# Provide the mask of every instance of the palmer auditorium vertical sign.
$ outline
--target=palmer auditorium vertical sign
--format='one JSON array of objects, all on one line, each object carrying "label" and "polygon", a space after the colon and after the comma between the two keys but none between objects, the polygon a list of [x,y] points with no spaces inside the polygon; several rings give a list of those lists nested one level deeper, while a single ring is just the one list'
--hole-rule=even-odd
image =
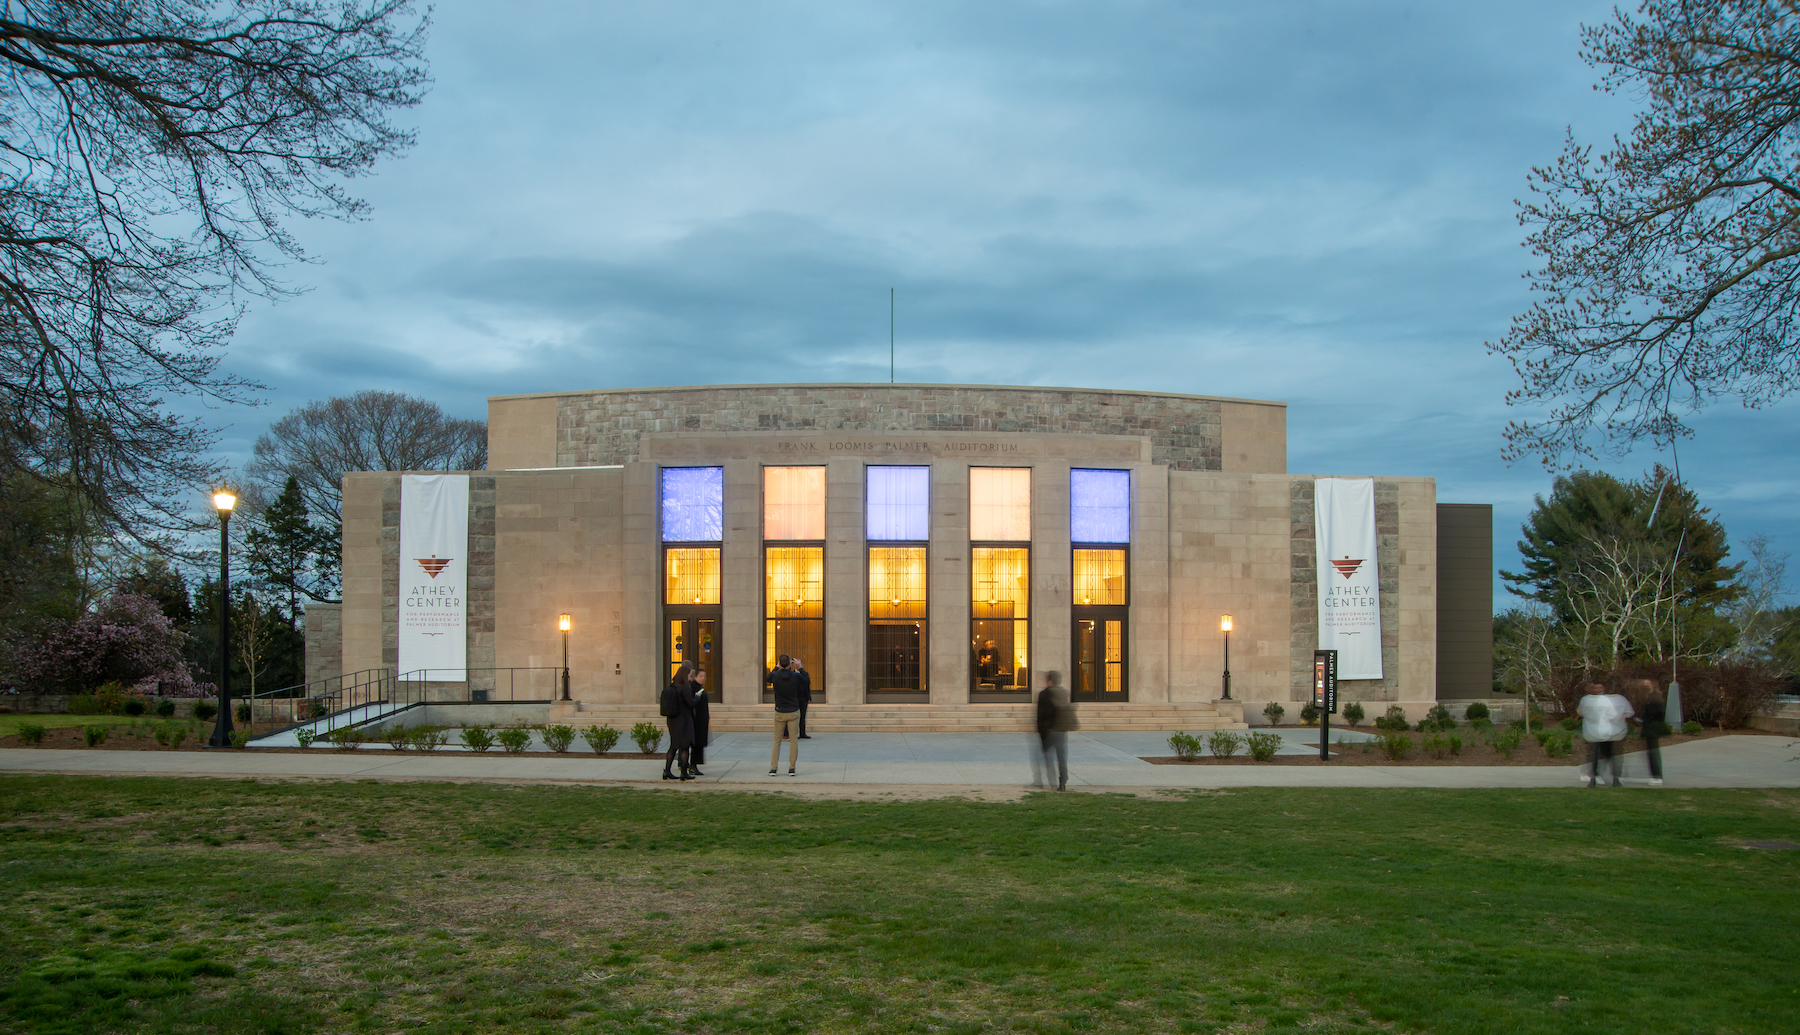
[{"label": "palmer auditorium vertical sign", "polygon": [[1315,529],[1318,564],[1318,648],[1338,651],[1338,679],[1383,679],[1377,540],[1373,479],[1320,478],[1315,481]]},{"label": "palmer auditorium vertical sign", "polygon": [[402,476],[401,489],[398,642],[398,665],[401,673],[429,670],[431,680],[460,681],[466,678],[467,574],[469,476],[457,474]]}]

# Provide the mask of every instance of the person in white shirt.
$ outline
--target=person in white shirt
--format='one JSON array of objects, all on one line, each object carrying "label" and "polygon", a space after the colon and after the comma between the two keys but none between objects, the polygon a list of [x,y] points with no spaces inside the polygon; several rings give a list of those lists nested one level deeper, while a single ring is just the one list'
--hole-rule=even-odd
[{"label": "person in white shirt", "polygon": [[1605,684],[1595,682],[1587,685],[1585,695],[1578,704],[1577,713],[1582,717],[1582,737],[1590,747],[1590,773],[1582,776],[1583,783],[1593,787],[1600,786],[1600,761],[1607,759],[1611,773],[1611,785],[1619,788],[1621,767],[1616,748],[1626,734],[1626,719],[1634,713],[1629,703],[1622,695],[1608,694]]}]

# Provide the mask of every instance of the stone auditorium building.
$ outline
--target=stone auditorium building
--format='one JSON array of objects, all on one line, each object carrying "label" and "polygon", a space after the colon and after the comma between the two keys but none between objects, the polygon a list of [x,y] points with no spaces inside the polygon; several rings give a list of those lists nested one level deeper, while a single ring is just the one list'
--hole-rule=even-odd
[{"label": "stone auditorium building", "polygon": [[[803,658],[816,690],[811,722],[822,729],[1027,729],[1030,695],[1048,671],[1062,672],[1088,728],[1209,728],[1258,719],[1266,701],[1283,701],[1292,717],[1311,690],[1312,653],[1322,636],[1313,475],[1288,472],[1285,403],[1156,392],[930,384],[717,386],[554,392],[489,399],[489,468],[467,477],[466,627],[456,632],[473,698],[545,700],[552,721],[625,725],[654,717],[657,694],[683,660],[705,669],[715,696],[714,729],[764,728],[765,672],[780,653]],[[1491,687],[1491,508],[1439,504],[1433,478],[1374,476],[1370,591],[1378,595],[1380,679],[1344,680],[1340,701],[1399,702],[1416,715],[1442,697],[1486,697]],[[341,628],[341,672],[400,667],[400,604],[413,573],[400,556],[401,474],[366,472],[344,477],[343,605],[319,627]],[[560,700],[567,614],[568,701]],[[1229,614],[1230,701],[1224,698]]]}]

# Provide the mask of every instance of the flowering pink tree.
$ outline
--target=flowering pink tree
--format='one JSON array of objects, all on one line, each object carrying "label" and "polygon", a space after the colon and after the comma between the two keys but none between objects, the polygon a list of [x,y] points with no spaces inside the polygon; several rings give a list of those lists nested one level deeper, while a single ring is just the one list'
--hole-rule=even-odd
[{"label": "flowering pink tree", "polygon": [[177,696],[202,696],[204,692],[195,685],[181,654],[187,635],[173,627],[152,598],[128,594],[115,594],[94,611],[70,622],[51,627],[38,642],[25,648],[13,659],[12,678],[18,689],[30,692],[90,693],[104,683],[117,682],[133,686],[141,692]]}]

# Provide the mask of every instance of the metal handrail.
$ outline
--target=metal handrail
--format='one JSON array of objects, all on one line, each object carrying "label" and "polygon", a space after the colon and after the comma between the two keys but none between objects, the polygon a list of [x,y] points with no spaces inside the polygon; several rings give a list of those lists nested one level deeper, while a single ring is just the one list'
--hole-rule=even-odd
[{"label": "metal handrail", "polygon": [[321,686],[327,693],[297,694],[272,691],[252,699],[253,717],[257,699],[263,699],[270,719],[275,720],[275,695],[309,703],[304,715],[297,704],[289,725],[271,732],[314,721],[322,734],[343,726],[356,725],[375,717],[355,718],[353,712],[364,707],[385,706],[382,715],[430,704],[499,703],[545,703],[555,699],[563,670],[559,667],[530,667],[445,669],[419,669],[396,675],[389,669],[372,669],[283,689],[287,692]]}]

